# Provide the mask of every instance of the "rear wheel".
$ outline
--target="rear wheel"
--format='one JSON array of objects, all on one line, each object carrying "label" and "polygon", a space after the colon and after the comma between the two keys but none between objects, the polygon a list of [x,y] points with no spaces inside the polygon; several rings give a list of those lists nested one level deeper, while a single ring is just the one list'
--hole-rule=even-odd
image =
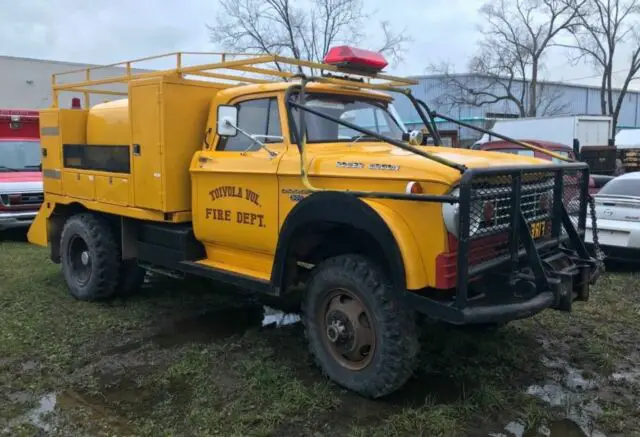
[{"label": "rear wheel", "polygon": [[400,388],[411,376],[416,365],[419,347],[413,312],[405,306],[382,271],[365,258],[354,255],[346,255],[329,259],[317,266],[311,276],[303,301],[303,320],[311,353],[326,376],[342,386],[365,396],[374,398],[386,395]]},{"label": "rear wheel", "polygon": [[62,231],[60,249],[62,271],[71,295],[76,299],[89,301],[109,298],[116,293],[118,281],[120,276],[120,260],[117,243],[111,229],[104,219],[89,213],[83,213],[70,217],[66,222]]}]

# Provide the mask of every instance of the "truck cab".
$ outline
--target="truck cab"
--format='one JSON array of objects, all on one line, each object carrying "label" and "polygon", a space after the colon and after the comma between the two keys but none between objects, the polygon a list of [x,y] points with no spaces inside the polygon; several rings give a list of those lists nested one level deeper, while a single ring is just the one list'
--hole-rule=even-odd
[{"label": "truck cab", "polygon": [[[397,390],[409,379],[416,365],[419,351],[417,313],[455,325],[495,325],[530,316],[547,309],[570,311],[574,302],[588,300],[590,286],[601,274],[601,260],[590,256],[584,244],[589,174],[587,164],[574,162],[555,164],[533,157],[443,147],[434,119],[441,116],[410,94],[414,80],[384,74],[385,60],[377,53],[343,46],[330,49],[323,64],[270,55],[248,55],[232,60],[225,56],[214,63],[185,66],[177,53],[175,69],[131,74],[132,61],[125,63],[122,76],[91,81],[92,69],[86,69],[86,82],[53,82],[53,106],[41,111],[45,200],[29,232],[29,242],[50,248],[51,260],[60,264],[70,294],[76,299],[96,301],[133,292],[147,269],[173,276],[196,275],[228,283],[276,300],[296,302],[314,360],[331,380],[365,396],[376,398]],[[99,85],[125,83],[123,98],[89,107],[88,97],[69,108],[58,108],[58,94],[65,92],[100,93]],[[392,92],[409,99],[435,144],[425,146],[422,130],[408,130],[393,108]],[[290,66],[296,73],[273,67],[273,63]]]},{"label": "truck cab", "polygon": [[12,228],[28,228],[37,214],[43,199],[42,177],[40,169],[41,153],[39,139],[38,111],[32,110],[0,109],[0,231]]}]

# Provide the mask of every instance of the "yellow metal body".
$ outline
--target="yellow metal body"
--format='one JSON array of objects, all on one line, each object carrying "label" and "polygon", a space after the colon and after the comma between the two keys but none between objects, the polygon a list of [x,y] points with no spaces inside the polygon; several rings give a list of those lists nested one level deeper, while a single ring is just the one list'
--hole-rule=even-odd
[{"label": "yellow metal body", "polygon": [[[122,77],[91,80],[60,85],[54,80],[54,107],[42,110],[41,117],[45,198],[44,204],[29,232],[29,239],[33,244],[47,245],[47,222],[57,205],[81,205],[87,209],[123,217],[162,222],[192,222],[195,236],[206,248],[206,258],[198,261],[204,265],[265,280],[271,277],[281,227],[296,204],[291,193],[309,193],[318,190],[404,192],[409,181],[420,181],[425,194],[446,194],[461,178],[457,170],[381,142],[306,144],[306,159],[301,159],[297,146],[292,143],[284,98],[292,74],[256,66],[271,62],[289,62],[286,58],[262,56],[236,61],[225,61],[193,67],[184,67],[178,55],[176,69],[131,75],[131,62],[126,62],[126,74]],[[364,198],[365,202],[384,220],[397,242],[405,268],[407,289],[418,289],[435,286],[435,258],[447,249],[447,236],[440,203]],[[263,149],[246,153],[216,150],[218,106],[263,97],[277,98],[283,141],[267,145],[276,154],[273,158]],[[389,101],[392,97],[379,91],[413,83],[405,79],[379,75],[360,82],[326,78],[308,85],[308,92],[347,94]],[[533,165],[547,162],[538,159],[502,153],[433,147],[419,148],[470,168],[512,165]],[[128,98],[81,109],[61,109],[56,107],[58,93],[66,91],[99,92],[97,86],[116,82],[127,83]],[[98,157],[106,148],[127,147],[116,163],[92,161],[68,146],[75,144],[91,147]],[[244,83],[228,83],[186,79],[187,74],[230,81],[242,79]],[[276,76],[277,83],[237,76],[247,73]],[[393,164],[399,166],[397,172],[369,169],[369,164]],[[332,66],[296,61],[295,65],[334,71]],[[361,168],[339,168],[335,162],[345,160],[364,164]],[[236,70],[235,75],[214,72],[223,68]],[[100,169],[111,164],[129,171]]]}]

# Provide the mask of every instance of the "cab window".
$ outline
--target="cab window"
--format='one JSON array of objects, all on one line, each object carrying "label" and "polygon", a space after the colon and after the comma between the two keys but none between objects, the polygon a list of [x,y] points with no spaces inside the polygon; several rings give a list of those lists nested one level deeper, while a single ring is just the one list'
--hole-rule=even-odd
[{"label": "cab window", "polygon": [[[282,137],[277,98],[264,98],[259,99],[244,101],[237,104],[238,110],[238,127],[248,134],[257,136],[256,139],[264,143],[275,143],[282,142]],[[243,134],[239,132],[234,137],[221,137],[217,147],[218,151],[254,151],[259,149],[259,145]]]}]

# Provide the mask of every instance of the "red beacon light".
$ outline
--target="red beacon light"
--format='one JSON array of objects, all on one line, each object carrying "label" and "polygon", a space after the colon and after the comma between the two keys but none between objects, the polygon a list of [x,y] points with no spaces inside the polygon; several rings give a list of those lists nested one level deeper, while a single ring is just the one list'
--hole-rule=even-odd
[{"label": "red beacon light", "polygon": [[335,66],[343,70],[355,72],[377,73],[384,69],[388,64],[384,57],[379,53],[367,50],[346,46],[338,46],[330,49],[324,58],[324,63]]},{"label": "red beacon light", "polygon": [[71,108],[74,109],[81,109],[81,103],[80,98],[76,97],[73,97],[71,101]]}]

